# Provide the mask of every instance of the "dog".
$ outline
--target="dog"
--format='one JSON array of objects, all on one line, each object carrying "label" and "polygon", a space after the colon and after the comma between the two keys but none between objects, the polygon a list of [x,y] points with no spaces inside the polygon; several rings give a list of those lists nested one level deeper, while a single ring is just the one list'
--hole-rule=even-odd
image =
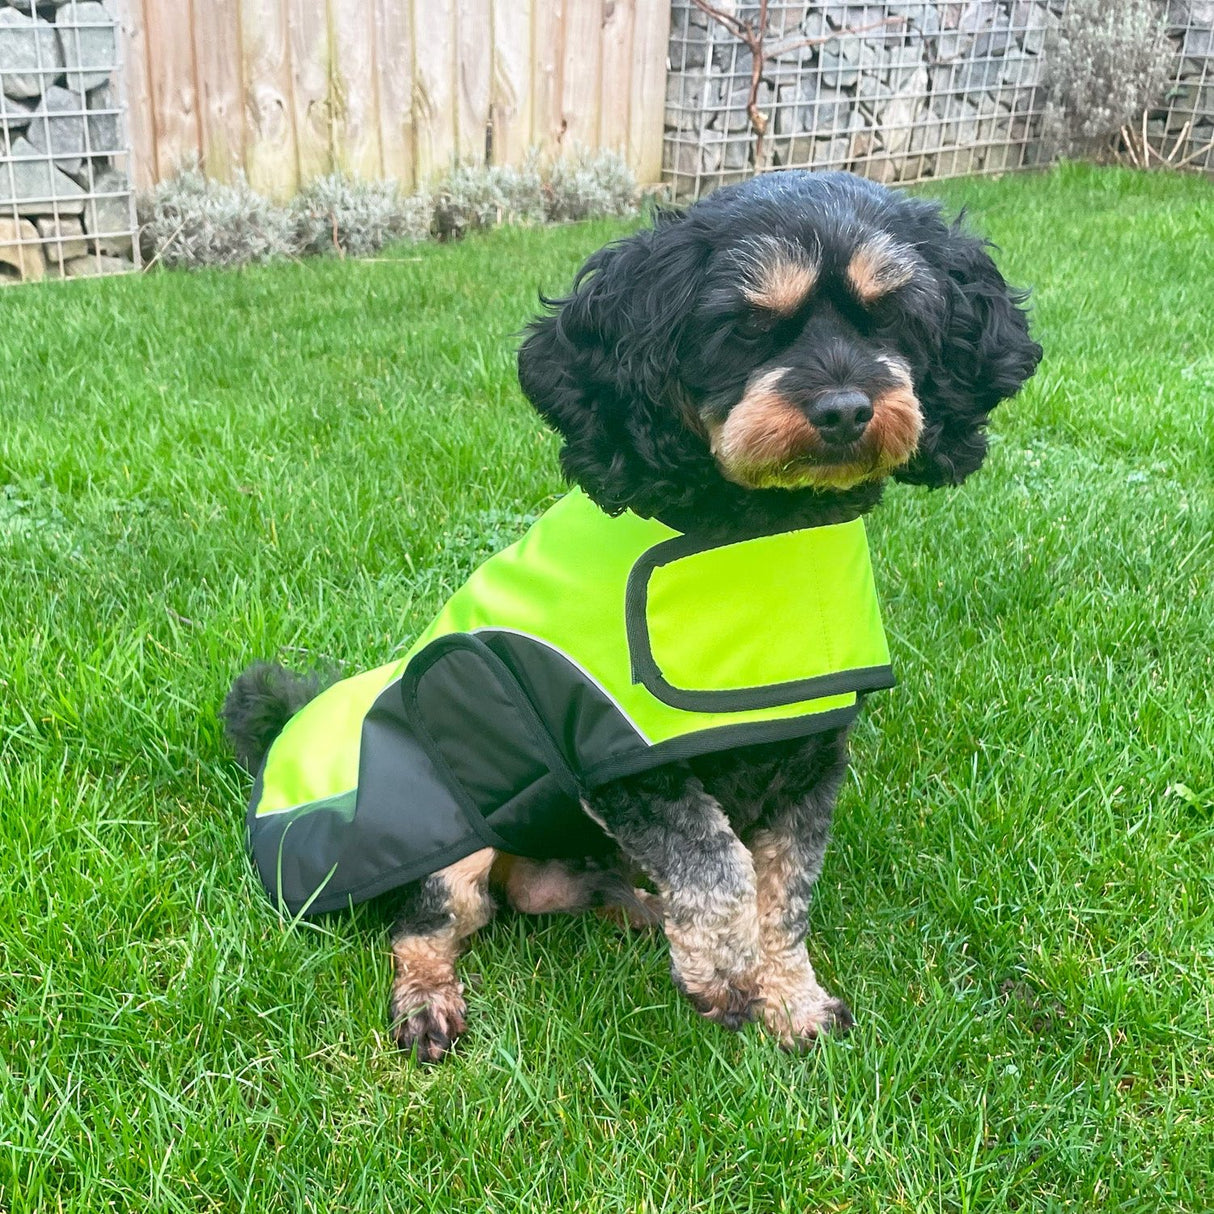
[{"label": "dog", "polygon": [[[959,485],[984,462],[988,416],[1035,372],[1042,350],[1030,336],[1025,293],[1006,284],[985,241],[942,216],[940,206],[843,173],[779,172],[720,189],[684,210],[657,209],[650,227],[598,250],[527,330],[517,360],[522,391],[561,439],[560,466],[574,490],[555,507],[576,524],[572,541],[527,540],[486,584],[537,587],[557,633],[617,629],[631,653],[614,684],[532,627],[487,625],[467,604],[415,646],[418,659],[335,685],[260,662],[235,681],[222,713],[238,758],[258,776],[255,807],[280,783],[271,811],[250,813],[263,880],[280,896],[295,872],[292,909],[313,912],[400,887],[389,1014],[395,1043],[420,1062],[442,1059],[465,1028],[466,1008],[455,966],[461,944],[505,903],[526,914],[592,909],[631,926],[661,925],[669,943],[673,981],[703,1016],[732,1030],[755,1018],[789,1050],[852,1026],[848,1005],[819,986],[805,944],[810,895],[823,863],[836,798],[848,761],[848,731],[866,694],[891,682],[868,582],[862,522],[891,480],[929,487]],[[295,731],[294,764],[337,764],[332,796],[315,794],[301,816],[293,773],[267,775],[274,751]],[[616,561],[627,584],[599,609],[570,577]],[[632,686],[656,714],[708,713],[645,735]],[[805,637],[820,632],[844,650],[863,626],[855,655],[822,664]],[[465,835],[444,835],[430,807],[449,797]],[[358,853],[331,840],[363,817]],[[343,865],[351,870],[334,897],[313,894]],[[356,702],[357,730],[342,742],[335,722]],[[579,739],[597,729],[611,735],[589,759]],[[433,841],[398,854],[399,835],[435,834]],[[374,808],[353,802],[353,784],[378,790]],[[674,596],[666,620],[645,613],[666,592]],[[756,677],[721,674],[731,662],[762,669]],[[550,683],[564,681],[567,697],[545,708]],[[546,834],[523,822],[522,804],[548,825]],[[616,553],[618,537],[637,541],[637,555]],[[330,695],[338,708],[305,720]]]}]

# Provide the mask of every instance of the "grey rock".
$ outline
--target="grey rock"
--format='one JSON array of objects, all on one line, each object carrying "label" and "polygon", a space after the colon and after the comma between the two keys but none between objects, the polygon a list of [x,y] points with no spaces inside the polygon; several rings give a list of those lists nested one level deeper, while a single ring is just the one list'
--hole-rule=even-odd
[{"label": "grey rock", "polygon": [[117,170],[109,169],[95,176],[92,188],[93,196],[86,203],[83,215],[83,227],[91,238],[92,245],[99,252],[116,256],[127,256],[133,252],[130,207],[130,184],[125,174]]},{"label": "grey rock", "polygon": [[79,257],[63,262],[63,271],[68,278],[92,277],[132,272],[136,267],[130,259],[93,255]]},{"label": "grey rock", "polygon": [[30,98],[40,96],[63,71],[64,63],[62,52],[54,26],[38,18],[25,16],[13,8],[0,8],[0,75],[5,93],[14,98]]},{"label": "grey rock", "polygon": [[860,42],[858,38],[845,37],[823,46],[820,56],[820,66],[822,81],[829,88],[853,87],[859,80]]},{"label": "grey rock", "polygon": [[113,155],[122,152],[118,102],[111,85],[107,84],[87,93],[87,106],[90,112],[87,119],[90,151],[94,155]]},{"label": "grey rock", "polygon": [[664,121],[668,129],[698,131],[709,114],[720,106],[720,80],[700,69],[683,73],[669,73],[667,77],[667,101]]},{"label": "grey rock", "polygon": [[972,94],[984,92],[998,84],[1003,70],[1003,59],[975,59],[967,58],[937,70],[937,86],[949,92],[961,94]]},{"label": "grey rock", "polygon": [[703,67],[706,62],[710,37],[707,27],[711,18],[699,9],[675,5],[672,9],[669,48],[669,61],[673,71],[694,67]]},{"label": "grey rock", "polygon": [[917,122],[921,120],[925,108],[923,98],[927,88],[928,76],[926,68],[921,68],[911,80],[905,93],[895,96],[880,104],[875,113],[876,124],[881,132],[882,142],[886,150],[895,153],[902,153],[909,147],[912,130]]},{"label": "grey rock", "polygon": [[84,192],[78,184],[56,168],[23,137],[12,142],[10,172],[0,172],[0,213],[16,210],[18,214],[29,216],[58,213],[80,215],[84,209]]},{"label": "grey rock", "polygon": [[0,129],[6,134],[24,129],[29,125],[34,106],[26,102],[11,98],[6,94],[0,91]]},{"label": "grey rock", "polygon": [[768,18],[768,31],[774,37],[783,37],[796,33],[806,19],[810,6],[805,0],[796,0],[771,9]]},{"label": "grey rock", "polygon": [[57,86],[52,86],[47,89],[34,113],[27,134],[28,141],[37,149],[50,155],[56,167],[73,176],[80,171],[86,150],[86,133],[83,96]]},{"label": "grey rock", "polygon": [[1018,145],[998,144],[987,148],[984,161],[984,167],[987,171],[1004,172],[1020,167],[1021,162],[1022,148]]},{"label": "grey rock", "polygon": [[43,248],[48,260],[60,265],[63,261],[86,255],[90,251],[84,237],[83,225],[79,219],[62,217],[57,219],[52,216],[42,216],[34,220],[38,235],[44,240]]},{"label": "grey rock", "polygon": [[722,160],[722,167],[727,170],[742,170],[750,167],[752,159],[752,140],[745,138],[735,138],[728,141],[725,145]]},{"label": "grey rock", "polygon": [[1183,55],[1191,57],[1205,57],[1214,56],[1214,29],[1205,29],[1191,28],[1185,32],[1182,47]]},{"label": "grey rock", "polygon": [[1177,29],[1192,27],[1214,27],[1214,0],[1170,0],[1167,7],[1167,21],[1170,28]]},{"label": "grey rock", "polygon": [[854,98],[840,90],[823,87],[823,81],[821,76],[810,79],[802,85],[801,98],[797,124],[800,130],[821,136],[848,130]]},{"label": "grey rock", "polygon": [[56,11],[56,22],[69,89],[82,93],[107,82],[117,66],[117,29],[115,21],[98,0],[71,0]]}]

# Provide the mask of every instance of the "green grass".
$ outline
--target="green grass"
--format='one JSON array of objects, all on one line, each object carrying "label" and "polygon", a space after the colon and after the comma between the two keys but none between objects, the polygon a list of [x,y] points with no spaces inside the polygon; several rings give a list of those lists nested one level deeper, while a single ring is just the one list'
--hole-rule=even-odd
[{"label": "green grass", "polygon": [[466,955],[473,1027],[448,1066],[419,1073],[393,1053],[383,1029],[389,963],[378,906],[288,931],[259,892],[241,851],[245,782],[227,758],[214,712],[233,674],[255,655],[379,662],[408,640],[470,568],[559,493],[554,447],[514,385],[512,345],[538,288],[561,289],[583,257],[625,224],[506,232],[371,263],[313,262],[238,272],[84,282],[4,293],[0,369],[0,1211],[645,1211],[1207,1211],[1214,1207],[1214,657],[1214,194],[1203,180],[1069,167],[1053,174],[939,186],[1001,244],[1008,277],[1032,285],[1045,362],[1028,392],[998,413],[990,463],[959,493],[893,489],[870,529],[901,686],[871,701],[813,915],[812,953],[823,979],[857,1011],[856,1032],[803,1058],[787,1057],[754,1029],[733,1037],[696,1019],[671,988],[660,940],[623,938],[595,921],[498,919]]}]

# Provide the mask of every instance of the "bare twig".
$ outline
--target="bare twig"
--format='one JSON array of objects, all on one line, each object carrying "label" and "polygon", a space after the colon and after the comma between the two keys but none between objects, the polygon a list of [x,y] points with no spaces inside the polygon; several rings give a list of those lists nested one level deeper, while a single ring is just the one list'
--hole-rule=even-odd
[{"label": "bare twig", "polygon": [[1187,138],[1193,123],[1193,119],[1189,118],[1185,123],[1175,141],[1172,150],[1166,158],[1169,163],[1173,162]]},{"label": "bare twig", "polygon": [[764,62],[776,54],[785,54],[803,47],[820,46],[842,37],[856,35],[877,28],[906,23],[903,17],[888,17],[861,26],[844,28],[825,35],[801,39],[791,43],[781,43],[772,51],[765,49],[767,26],[768,0],[759,0],[757,21],[744,20],[711,4],[706,0],[692,0],[696,7],[718,23],[747,46],[751,53],[751,77],[746,109],[751,128],[754,133],[754,147],[753,158],[756,171],[761,167],[764,157],[764,141],[768,126],[768,116],[759,108],[758,97]]},{"label": "bare twig", "polygon": [[1173,167],[1178,169],[1184,167],[1208,151],[1214,149],[1214,140],[1210,140],[1176,163]]}]

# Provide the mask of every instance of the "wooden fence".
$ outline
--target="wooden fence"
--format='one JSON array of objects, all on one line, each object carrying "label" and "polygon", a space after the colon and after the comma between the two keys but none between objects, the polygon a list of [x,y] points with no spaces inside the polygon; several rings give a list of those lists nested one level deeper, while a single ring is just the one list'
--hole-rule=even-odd
[{"label": "wooden fence", "polygon": [[228,181],[242,168],[255,188],[282,198],[315,176],[337,169],[362,177],[398,179],[407,189],[434,178],[457,161],[516,163],[533,144],[549,153],[578,146],[619,150],[644,183],[660,179],[670,0],[124,0],[126,87],[136,184],[142,188],[197,160],[211,176]]}]

